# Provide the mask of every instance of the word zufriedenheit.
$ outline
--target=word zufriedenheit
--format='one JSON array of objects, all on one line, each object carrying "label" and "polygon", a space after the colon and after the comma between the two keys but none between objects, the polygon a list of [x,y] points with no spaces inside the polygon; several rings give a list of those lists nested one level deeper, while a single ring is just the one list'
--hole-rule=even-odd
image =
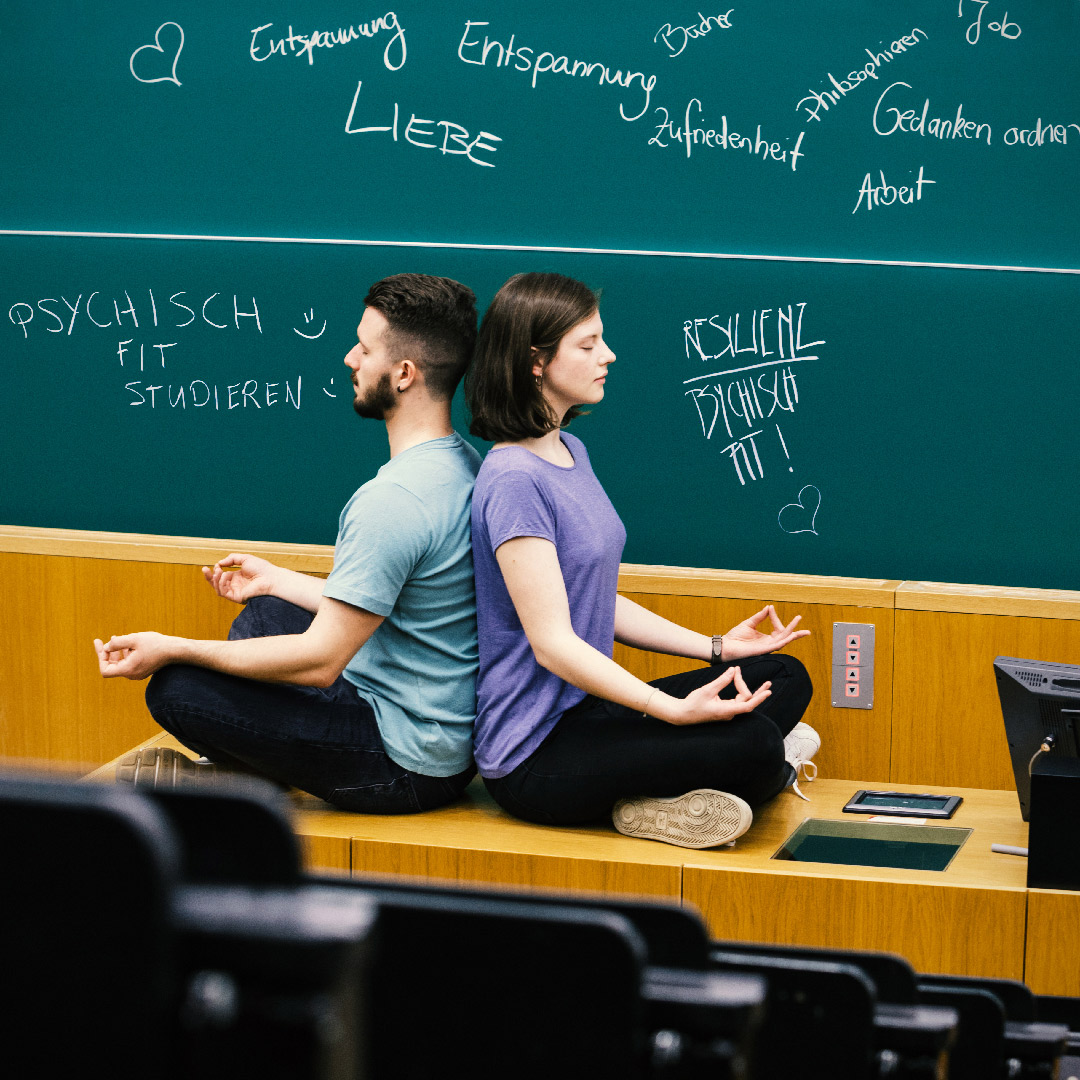
[{"label": "word zufriedenheit", "polygon": [[331,31],[314,31],[308,35],[294,33],[290,24],[287,36],[269,40],[268,46],[258,42],[259,35],[272,27],[272,22],[253,29],[249,53],[253,61],[262,62],[275,55],[285,56],[291,54],[307,58],[309,65],[313,65],[314,48],[329,48],[350,43],[362,37],[372,38],[381,31],[394,31],[393,35],[384,49],[383,62],[389,70],[399,70],[405,63],[407,51],[404,30],[401,26],[395,13],[391,11],[367,23],[350,26]]},{"label": "word zufriedenheit", "polygon": [[657,133],[648,140],[648,144],[664,148],[670,144],[663,139],[684,143],[687,157],[691,157],[693,145],[728,150],[745,150],[753,156],[761,156],[762,160],[787,161],[789,152],[792,172],[796,170],[798,158],[805,156],[799,149],[805,133],[801,130],[792,149],[782,148],[780,143],[761,138],[761,124],[757,125],[756,135],[754,139],[733,131],[729,132],[726,114],[721,116],[721,129],[692,128],[690,119],[691,109],[695,106],[699,114],[703,111],[700,100],[695,98],[687,104],[683,127],[675,127],[666,108],[659,105],[655,111],[663,114],[663,120],[657,127]]},{"label": "word zufriedenheit", "polygon": [[894,41],[882,53],[876,53],[869,49],[865,50],[871,59],[864,67],[850,72],[846,79],[837,80],[830,72],[828,76],[835,90],[817,91],[813,90],[796,104],[796,112],[808,102],[814,103],[805,105],[807,117],[820,122],[819,109],[827,110],[868,79],[878,80],[877,69],[919,43],[919,34],[924,40],[929,36],[919,28],[913,28],[910,33]]},{"label": "word zufriedenheit", "polygon": [[[651,93],[656,83],[655,75],[646,76],[642,73],[618,70],[613,73],[603,63],[574,60],[545,51],[534,56],[537,50],[526,46],[515,47],[515,35],[511,34],[507,46],[484,35],[483,45],[477,40],[467,40],[472,28],[490,25],[486,22],[466,21],[466,26],[458,47],[458,56],[463,62],[479,66],[486,66],[490,55],[497,53],[493,63],[496,68],[509,66],[512,59],[516,70],[527,73],[531,71],[531,86],[536,89],[538,77],[544,73],[566,74],[572,77],[592,78],[594,74],[599,73],[598,85],[618,85],[628,90],[636,81],[644,94],[644,105],[635,115],[626,115],[623,103],[619,104],[619,113],[624,120],[635,121],[649,110]],[[470,56],[465,56],[465,50],[470,50]]]}]

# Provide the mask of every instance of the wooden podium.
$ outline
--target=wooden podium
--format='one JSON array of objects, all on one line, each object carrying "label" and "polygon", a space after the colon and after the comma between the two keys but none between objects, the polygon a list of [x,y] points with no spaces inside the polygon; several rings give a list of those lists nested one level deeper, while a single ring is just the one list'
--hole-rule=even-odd
[{"label": "wooden podium", "polygon": [[[621,836],[608,823],[586,828],[544,827],[516,821],[495,805],[478,779],[455,805],[423,814],[385,817],[341,812],[308,795],[294,791],[288,801],[310,871],[358,876],[392,875],[512,888],[645,896],[694,906],[704,916],[711,938],[895,952],[905,957],[918,971],[1022,979],[1037,993],[1080,996],[1080,893],[1026,889],[1026,859],[991,851],[992,843],[1026,847],[1027,832],[1014,791],[949,789],[964,798],[953,819],[926,824],[972,830],[945,871],[926,871],[777,860],[773,856],[804,819],[851,820],[841,808],[861,785],[854,781],[821,779],[803,787],[811,802],[803,802],[789,789],[756,813],[753,828],[732,847],[698,851]],[[89,779],[109,782],[115,774],[115,762],[92,773]],[[183,748],[164,733],[142,744]],[[897,790],[915,792],[928,789],[894,784]]]}]

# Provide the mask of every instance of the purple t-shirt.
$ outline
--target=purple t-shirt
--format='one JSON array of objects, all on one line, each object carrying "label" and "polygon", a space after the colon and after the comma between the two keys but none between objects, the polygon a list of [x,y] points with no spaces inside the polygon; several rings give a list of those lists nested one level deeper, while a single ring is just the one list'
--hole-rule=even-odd
[{"label": "purple t-shirt", "polygon": [[574,633],[608,657],[612,656],[618,572],[626,536],[622,523],[591,468],[586,449],[579,439],[564,432],[560,437],[575,461],[571,467],[559,467],[516,445],[488,452],[477,477],[472,506],[472,529],[479,648],[478,703],[473,752],[481,775],[491,778],[505,776],[527,759],[548,735],[564,711],[583,700],[584,693],[537,664],[503,580],[494,552],[503,542],[520,537],[540,537],[555,544],[567,594]]}]

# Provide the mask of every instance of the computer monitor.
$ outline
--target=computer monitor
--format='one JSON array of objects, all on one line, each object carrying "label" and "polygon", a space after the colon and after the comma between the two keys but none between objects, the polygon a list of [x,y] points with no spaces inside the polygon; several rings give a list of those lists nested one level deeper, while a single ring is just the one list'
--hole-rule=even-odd
[{"label": "computer monitor", "polygon": [[1052,735],[1052,746],[1047,752],[1053,757],[1080,759],[1080,742],[1077,737],[1080,718],[1080,665],[1067,664],[998,656],[994,661],[995,676],[1023,821],[1029,821],[1030,771],[1032,760],[1047,740]]}]

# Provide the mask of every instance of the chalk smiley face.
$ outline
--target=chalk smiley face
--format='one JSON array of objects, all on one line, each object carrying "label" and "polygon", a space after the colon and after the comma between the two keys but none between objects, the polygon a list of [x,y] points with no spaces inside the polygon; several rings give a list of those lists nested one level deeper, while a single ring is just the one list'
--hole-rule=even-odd
[{"label": "chalk smiley face", "polygon": [[[181,85],[176,73],[178,60],[184,44],[184,31],[176,22],[165,22],[158,27],[155,33],[154,43],[141,46],[132,53],[129,62],[129,68],[134,78],[143,83],[154,83],[168,81]],[[172,58],[170,74],[152,76],[153,71],[162,71],[162,64],[167,64],[170,54]],[[170,28],[164,35],[166,44],[162,44],[163,32]]]},{"label": "chalk smiley face", "polygon": [[821,494],[819,489],[812,485],[805,485],[798,493],[797,502],[786,504],[778,513],[778,523],[783,532],[794,534],[808,532],[818,536],[816,528],[816,516],[821,504]]}]

